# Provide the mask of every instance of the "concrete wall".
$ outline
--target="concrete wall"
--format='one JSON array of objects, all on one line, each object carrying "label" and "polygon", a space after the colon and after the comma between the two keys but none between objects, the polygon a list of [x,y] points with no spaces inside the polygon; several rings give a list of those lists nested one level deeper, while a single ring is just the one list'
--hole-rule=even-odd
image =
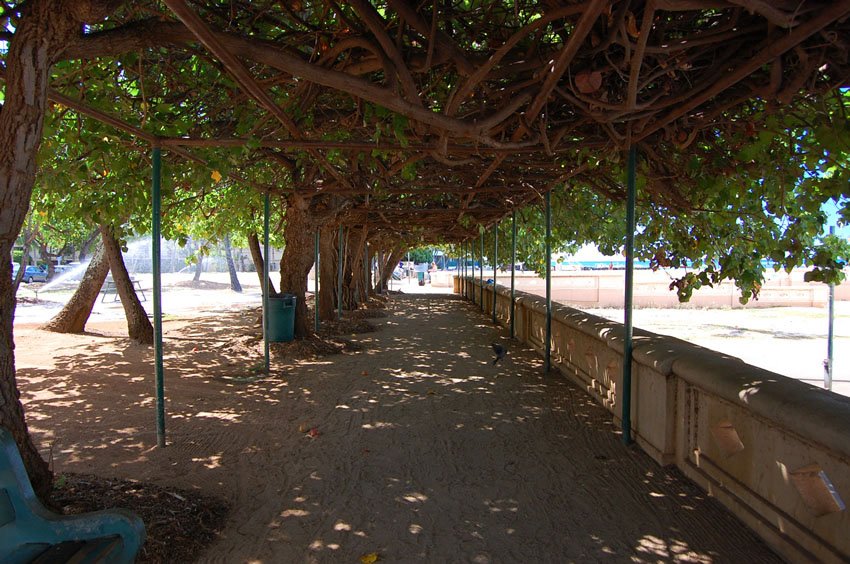
[{"label": "concrete wall", "polygon": [[[673,338],[635,329],[632,363],[631,431],[637,444],[661,465],[675,465],[739,517],[786,559],[796,562],[850,562],[850,515],[843,504],[850,499],[850,399],[749,365],[735,358]],[[621,324],[554,303],[552,319],[552,365],[595,398],[620,425],[624,329]],[[546,315],[545,299],[518,291],[514,302],[516,338],[543,353]],[[477,280],[464,280],[466,295],[484,303],[484,313],[492,316],[493,286],[485,284],[483,295]],[[500,285],[496,291],[497,318],[504,326],[510,323],[510,292]]]},{"label": "concrete wall", "polygon": [[[635,271],[634,290],[634,303],[636,307],[694,307],[699,308],[712,307],[751,308],[785,306],[812,307],[826,307],[828,295],[828,286],[822,283],[804,282],[805,269],[796,269],[790,274],[769,272],[757,300],[750,300],[745,306],[739,302],[740,291],[730,280],[713,287],[704,287],[696,291],[688,303],[680,303],[675,292],[670,290],[671,277],[683,275],[685,271],[661,271],[641,270]],[[587,308],[606,307],[623,307],[624,271],[573,271],[573,272],[552,272],[553,301]],[[516,288],[538,295],[544,292],[544,280],[533,273],[516,273]],[[836,300],[850,299],[850,282],[836,286]],[[499,273],[496,280],[509,280],[510,273]],[[493,277],[485,274],[485,279]]]}]

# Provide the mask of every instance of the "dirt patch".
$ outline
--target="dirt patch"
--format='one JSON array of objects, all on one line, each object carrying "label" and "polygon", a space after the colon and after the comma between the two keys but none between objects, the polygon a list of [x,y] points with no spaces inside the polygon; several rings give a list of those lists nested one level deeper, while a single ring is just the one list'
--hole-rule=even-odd
[{"label": "dirt patch", "polygon": [[352,311],[346,313],[346,318],[353,320],[367,319],[384,318],[388,315],[383,309],[374,308],[370,309],[360,309]]},{"label": "dirt patch", "polygon": [[325,356],[357,351],[362,350],[361,346],[346,339],[329,337],[319,337],[314,335],[304,339],[297,339],[290,342],[270,344],[270,350],[274,359],[285,359],[295,361],[316,359]]},{"label": "dirt patch", "polygon": [[164,488],[151,484],[128,480],[111,479],[89,474],[63,473],[56,478],[52,495],[53,502],[67,515],[86,513],[106,508],[122,507],[130,509],[144,521],[146,529],[146,540],[137,558],[136,562],[192,562],[215,539],[224,526],[229,509],[228,505],[222,500],[195,492],[171,488]]},{"label": "dirt patch", "polygon": [[353,335],[361,333],[367,333],[377,331],[376,327],[364,319],[344,319],[337,321],[323,321],[319,335],[324,336]]}]

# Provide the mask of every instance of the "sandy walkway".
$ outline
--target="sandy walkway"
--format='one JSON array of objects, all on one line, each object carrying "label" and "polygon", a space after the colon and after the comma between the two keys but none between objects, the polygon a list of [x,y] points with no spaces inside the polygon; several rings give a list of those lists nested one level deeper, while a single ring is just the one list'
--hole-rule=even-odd
[{"label": "sandy walkway", "polygon": [[[246,385],[224,379],[225,375],[244,375],[251,362],[232,347],[235,336],[253,327],[254,315],[240,314],[168,321],[166,327],[169,448],[155,449],[150,349],[128,344],[120,335],[120,323],[100,327],[94,335],[54,336],[26,327],[16,328],[19,376],[33,431],[46,449],[51,445],[56,469],[132,478],[199,490],[227,498],[235,507],[224,535],[200,560],[230,562],[358,562],[359,556],[376,551],[385,562],[554,562],[686,560],[704,562],[779,561],[760,542],[714,502],[671,470],[660,468],[637,449],[623,447],[607,416],[576,388],[555,377],[542,378],[538,356],[529,350],[513,350],[503,365],[492,367],[489,344],[498,333],[474,307],[449,296],[394,297],[388,317],[371,321],[382,329],[356,337],[365,350],[279,369],[271,378]],[[320,435],[312,439],[304,431],[315,427]]]}]

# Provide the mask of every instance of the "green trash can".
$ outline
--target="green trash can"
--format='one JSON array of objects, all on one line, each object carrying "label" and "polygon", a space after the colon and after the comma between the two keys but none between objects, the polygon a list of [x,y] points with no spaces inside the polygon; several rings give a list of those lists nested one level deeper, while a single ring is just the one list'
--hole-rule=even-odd
[{"label": "green trash can", "polygon": [[268,325],[268,338],[269,342],[291,342],[294,338],[294,325],[296,298],[295,294],[283,294],[269,298]]}]

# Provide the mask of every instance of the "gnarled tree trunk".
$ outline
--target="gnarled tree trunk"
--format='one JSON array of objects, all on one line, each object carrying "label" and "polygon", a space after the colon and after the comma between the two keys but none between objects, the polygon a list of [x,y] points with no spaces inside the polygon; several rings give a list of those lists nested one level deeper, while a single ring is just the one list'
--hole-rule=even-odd
[{"label": "gnarled tree trunk", "polygon": [[337,273],[339,254],[337,250],[337,228],[333,226],[324,226],[320,231],[320,273],[321,289],[318,296],[319,314],[321,320],[331,320],[335,319],[337,296],[337,283],[338,277]]},{"label": "gnarled tree trunk", "polygon": [[236,292],[240,293],[242,292],[242,288],[238,278],[232,254],[232,250],[230,236],[229,234],[225,234],[223,240],[225,255],[229,273],[231,285],[231,289]]},{"label": "gnarled tree trunk", "polygon": [[337,196],[327,195],[316,196],[311,199],[296,195],[290,195],[287,200],[286,225],[284,232],[286,243],[280,266],[281,280],[280,287],[281,293],[294,293],[297,298],[295,316],[295,336],[299,338],[305,337],[309,334],[305,298],[307,287],[307,277],[314,262],[314,237],[317,226],[337,222],[338,215],[346,202]]},{"label": "gnarled tree trunk", "polygon": [[399,262],[404,255],[404,249],[398,247],[389,252],[384,255],[386,259],[383,265],[383,270],[382,270],[380,283],[382,288],[386,289],[390,278]]},{"label": "gnarled tree trunk", "polygon": [[[81,17],[89,16],[90,2],[30,0],[23,7],[21,18],[15,22],[14,36],[9,42],[6,58],[6,76],[3,107],[0,115],[0,173],[0,257],[9,257],[28,210],[36,169],[36,157],[42,137],[50,68],[61,50],[80,29]],[[29,436],[15,376],[13,332],[13,319],[16,302],[11,275],[11,261],[0,259],[0,423],[10,431],[17,444],[36,494],[43,500],[48,499],[52,483],[52,475],[48,466],[39,454]]]},{"label": "gnarled tree trunk", "polygon": [[344,275],[343,291],[344,307],[349,310],[355,309],[367,300],[364,264],[363,259],[365,243],[368,233],[368,227],[350,229],[346,249],[346,271]]},{"label": "gnarled tree trunk", "polygon": [[315,229],[309,218],[309,200],[296,195],[290,195],[288,201],[284,234],[286,245],[281,259],[280,272],[280,293],[293,293],[296,297],[296,304],[294,326],[294,333],[297,338],[304,338],[310,333],[307,317],[306,297],[307,285],[307,277],[314,261],[313,248]]},{"label": "gnarled tree trunk", "polygon": [[84,331],[85,327],[109,270],[109,263],[102,243],[97,247],[94,255],[85,272],[79,285],[71,298],[57,315],[41,328],[49,331],[61,333],[80,333]]},{"label": "gnarled tree trunk", "polygon": [[114,283],[123,306],[128,326],[128,334],[131,339],[141,344],[153,344],[153,328],[145,310],[138,298],[124,263],[120,245],[114,234],[111,226],[101,225],[100,227],[103,243]]},{"label": "gnarled tree trunk", "polygon": [[[263,285],[263,277],[265,266],[264,258],[262,254],[262,250],[257,233],[250,233],[248,236],[248,245],[250,252],[261,286]],[[271,280],[270,276],[268,280],[269,286],[269,292],[271,296],[276,295],[275,287]]]}]

